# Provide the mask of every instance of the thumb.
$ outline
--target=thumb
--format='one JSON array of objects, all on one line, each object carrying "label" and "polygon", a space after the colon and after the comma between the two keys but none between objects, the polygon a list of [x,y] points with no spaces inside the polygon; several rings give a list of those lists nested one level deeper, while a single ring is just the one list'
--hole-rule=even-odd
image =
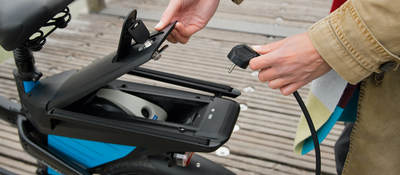
[{"label": "thumb", "polygon": [[257,45],[251,46],[253,50],[260,54],[261,55],[263,55],[272,51],[278,48],[284,43],[285,39],[283,40],[282,40],[268,44],[264,45]]},{"label": "thumb", "polygon": [[176,14],[179,9],[180,5],[181,6],[180,2],[182,1],[171,0],[168,6],[165,11],[164,11],[160,21],[154,28],[159,31],[163,29],[168,25],[172,22],[171,21]]}]

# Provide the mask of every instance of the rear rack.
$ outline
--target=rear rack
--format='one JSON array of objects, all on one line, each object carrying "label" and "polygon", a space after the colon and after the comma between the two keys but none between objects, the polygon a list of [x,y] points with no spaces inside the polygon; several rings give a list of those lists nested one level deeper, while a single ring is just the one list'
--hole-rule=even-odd
[{"label": "rear rack", "polygon": [[226,96],[235,98],[241,95],[240,91],[229,86],[211,82],[187,77],[158,71],[145,68],[138,67],[133,70],[129,72],[128,73],[128,74],[146,78],[156,80],[163,82],[181,86],[190,88],[207,92],[214,93],[216,97]]}]

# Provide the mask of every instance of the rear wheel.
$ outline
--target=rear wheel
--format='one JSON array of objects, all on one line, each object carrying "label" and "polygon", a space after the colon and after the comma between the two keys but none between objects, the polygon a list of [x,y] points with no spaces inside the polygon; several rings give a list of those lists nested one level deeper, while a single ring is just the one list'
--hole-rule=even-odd
[{"label": "rear wheel", "polygon": [[155,172],[154,168],[151,164],[147,159],[142,159],[138,160],[127,160],[119,162],[114,163],[105,167],[103,170],[102,175],[157,175]]}]

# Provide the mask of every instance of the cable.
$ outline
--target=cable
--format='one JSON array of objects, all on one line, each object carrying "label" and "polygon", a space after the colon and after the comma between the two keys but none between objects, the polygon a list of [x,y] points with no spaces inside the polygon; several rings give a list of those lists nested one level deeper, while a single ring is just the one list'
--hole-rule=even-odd
[{"label": "cable", "polygon": [[[256,57],[260,55],[247,45],[242,44],[234,47],[227,56],[232,62],[233,63],[228,72],[231,73],[233,69],[237,66],[243,69],[247,68],[251,59]],[[320,147],[316,130],[313,123],[310,115],[301,97],[296,90],[293,94],[295,97],[305,117],[310,130],[314,145],[315,149],[316,167],[315,173],[316,175],[320,175],[321,173],[321,164]]]},{"label": "cable", "polygon": [[301,97],[297,91],[296,90],[293,94],[295,97],[305,117],[310,130],[314,145],[315,149],[316,167],[315,173],[316,175],[320,175],[321,173],[321,162],[320,147],[317,134],[313,123],[310,115]]}]

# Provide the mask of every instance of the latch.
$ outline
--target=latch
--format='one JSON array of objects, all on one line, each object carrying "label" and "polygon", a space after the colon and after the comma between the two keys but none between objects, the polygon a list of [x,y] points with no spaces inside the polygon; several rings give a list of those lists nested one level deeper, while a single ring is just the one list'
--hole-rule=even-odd
[{"label": "latch", "polygon": [[135,20],[134,23],[132,23],[128,29],[128,31],[131,36],[135,42],[136,43],[143,44],[149,39],[150,35],[150,33],[147,28],[143,22],[144,21],[139,20]]},{"label": "latch", "polygon": [[[165,38],[162,39],[162,41],[155,39],[166,36],[171,32],[174,27],[176,22],[162,31],[157,31],[151,34],[148,29],[142,20],[137,20],[137,10],[133,10],[128,16],[123,25],[121,33],[120,40],[116,56],[114,57],[113,62],[118,62],[124,59],[130,55],[134,55],[143,54],[144,51],[154,45],[158,48]],[[155,60],[160,59],[160,53],[168,47],[165,46],[160,49],[153,52],[151,58]]]}]

